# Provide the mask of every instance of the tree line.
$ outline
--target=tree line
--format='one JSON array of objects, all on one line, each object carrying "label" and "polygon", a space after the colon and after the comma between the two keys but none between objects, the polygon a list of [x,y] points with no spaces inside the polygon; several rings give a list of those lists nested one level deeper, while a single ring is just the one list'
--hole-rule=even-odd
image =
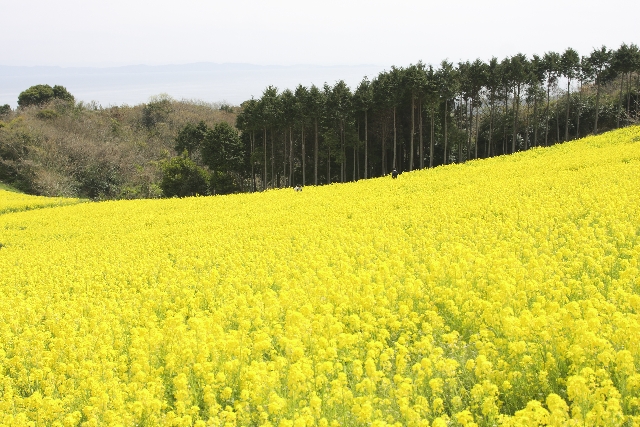
[{"label": "tree line", "polygon": [[183,196],[255,191],[298,185],[319,185],[385,176],[395,169],[401,172],[491,157],[558,143],[638,122],[640,107],[640,52],[636,44],[622,44],[617,50],[601,47],[582,57],[573,49],[530,56],[522,55],[454,63],[446,60],[435,66],[420,62],[404,67],[392,67],[371,79],[365,77],[353,90],[344,82],[281,90],[269,85],[258,99],[253,98],[236,107],[189,101],[176,101],[163,94],[142,105],[103,108],[96,104],[76,103],[74,97],[62,86],[36,85],[20,93],[16,112],[7,105],[0,107],[0,179],[32,194],[77,196],[98,199]]},{"label": "tree line", "polygon": [[640,85],[640,51],[635,44],[622,44],[616,51],[603,46],[582,57],[573,49],[530,56],[519,54],[499,60],[495,57],[487,62],[480,60],[453,63],[444,59],[437,67],[419,62],[406,67],[392,67],[370,80],[366,76],[353,91],[343,80],[329,85],[280,90],[272,86],[267,87],[260,98],[243,102],[236,122],[245,152],[244,168],[237,169],[237,176],[245,180],[244,189],[254,191],[286,186],[328,184],[386,175],[392,170],[407,171],[512,153],[538,146],[545,146],[638,122]]}]

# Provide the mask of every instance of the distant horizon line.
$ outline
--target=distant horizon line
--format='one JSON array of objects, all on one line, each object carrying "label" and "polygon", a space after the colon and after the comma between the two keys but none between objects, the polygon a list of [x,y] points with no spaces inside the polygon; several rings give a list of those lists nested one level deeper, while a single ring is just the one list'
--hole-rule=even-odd
[{"label": "distant horizon line", "polygon": [[15,107],[20,93],[31,86],[38,84],[63,85],[79,100],[88,102],[95,101],[102,105],[136,105],[144,102],[152,96],[165,93],[176,99],[194,99],[206,102],[222,102],[232,105],[238,105],[247,100],[261,95],[268,86],[293,89],[299,85],[317,85],[321,87],[324,83],[342,81],[355,88],[365,77],[371,79],[380,73],[390,69],[392,65],[315,65],[309,64],[287,65],[266,65],[239,63],[194,62],[186,64],[148,65],[143,64],[112,67],[66,67],[46,65],[33,66],[0,65],[0,105],[5,104]]},{"label": "distant horizon line", "polygon": [[224,62],[202,61],[197,61],[193,62],[156,64],[134,63],[123,65],[27,65],[4,64],[0,63],[0,67],[13,68],[44,68],[67,69],[109,69],[120,68],[143,67],[153,68],[154,67],[174,67],[198,65],[233,66],[248,66],[253,67],[276,68],[314,67],[328,68],[341,67],[370,67],[374,66],[387,67],[388,65],[377,63],[359,63],[355,64],[341,63],[329,64],[307,63],[285,64],[261,64],[246,62]]}]

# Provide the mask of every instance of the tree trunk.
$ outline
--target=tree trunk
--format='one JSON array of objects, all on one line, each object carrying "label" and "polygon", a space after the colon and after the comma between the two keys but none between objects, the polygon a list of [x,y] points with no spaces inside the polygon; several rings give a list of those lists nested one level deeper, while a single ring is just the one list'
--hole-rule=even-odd
[{"label": "tree trunk", "polygon": [[565,134],[565,139],[564,137],[565,142],[569,140],[569,130],[568,132],[569,127],[569,123],[570,103],[570,79],[568,79],[567,82],[567,100],[566,113]]},{"label": "tree trunk", "polygon": [[579,95],[579,99],[577,108],[576,117],[576,138],[580,138],[580,119],[582,103],[582,79],[580,79]]},{"label": "tree trunk", "polygon": [[364,150],[365,148],[364,159],[364,178],[367,179],[368,177],[368,123],[367,110],[365,110],[365,143]]},{"label": "tree trunk", "polygon": [[519,104],[520,86],[517,84],[517,88],[514,92],[514,117],[513,126],[512,149],[512,153],[516,153],[516,142],[518,130],[518,126]]},{"label": "tree trunk", "polygon": [[528,101],[526,104],[526,113],[524,137],[524,151],[528,150],[529,146],[529,139],[528,141],[529,135],[529,121],[530,113],[529,115],[530,105]]},{"label": "tree trunk", "polygon": [[[478,152],[479,132],[479,118],[480,112],[481,111],[476,111],[475,120],[476,121],[475,128],[475,142],[474,146],[475,150],[475,159],[478,159]],[[479,110],[480,106],[479,106],[475,109]]]},{"label": "tree trunk", "polygon": [[556,97],[556,142],[560,142],[560,112],[558,108],[559,107],[560,99]]},{"label": "tree trunk", "polygon": [[289,156],[289,186],[293,186],[293,141],[292,128],[290,125],[289,134],[290,132],[289,139],[290,143]]},{"label": "tree trunk", "polygon": [[387,122],[387,118],[386,116],[383,120],[382,125],[382,151],[381,155],[382,167],[382,176],[385,176],[387,172],[386,171],[386,163],[387,159],[386,146]]},{"label": "tree trunk", "polygon": [[319,156],[318,149],[318,120],[316,116],[315,121],[315,132],[314,153],[314,185],[318,185],[318,154]]},{"label": "tree trunk", "polygon": [[[468,111],[468,99],[465,99],[465,109],[463,114],[462,109],[462,100],[460,103],[460,110],[457,127],[461,129],[461,123],[464,122],[466,127],[467,123],[466,122],[466,118]],[[457,164],[462,163],[463,159],[463,145],[460,140],[458,143],[458,153]],[[468,127],[467,130],[467,136],[468,134]],[[465,117],[462,116],[464,115]]]},{"label": "tree trunk", "polygon": [[358,124],[357,129],[357,136],[358,134],[357,142],[358,143],[354,144],[353,151],[353,179],[354,183],[359,177],[359,153],[360,123],[361,122],[357,121]]},{"label": "tree trunk", "polygon": [[430,116],[430,152],[429,167],[433,169],[434,149],[434,120],[435,122],[434,111],[433,107],[432,105]]},{"label": "tree trunk", "polygon": [[272,127],[270,131],[271,135],[271,141],[272,139],[271,149],[271,181],[272,179],[271,187],[274,188],[277,183],[278,182],[274,182],[275,172],[275,153],[274,149],[275,145],[275,141],[273,133],[273,129]]},{"label": "tree trunk", "polygon": [[396,121],[396,107],[394,104],[393,111],[393,133],[394,131],[393,138],[393,159],[392,168],[395,169],[396,167],[397,142]]},{"label": "tree trunk", "polygon": [[628,121],[631,117],[630,103],[631,95],[631,72],[628,72],[627,77],[627,119]]},{"label": "tree trunk", "polygon": [[419,108],[418,106],[419,112],[419,157],[420,155],[419,165],[420,169],[424,169],[424,155],[423,132],[423,122],[422,105],[422,101],[420,98],[419,103]]},{"label": "tree trunk", "polygon": [[505,90],[504,111],[503,142],[503,150],[502,154],[507,154],[507,127],[508,123],[507,119],[508,115],[508,91]]},{"label": "tree trunk", "polygon": [[255,132],[253,129],[251,132],[251,163],[252,185],[252,192],[256,192],[256,184],[255,165],[254,157],[255,147]]},{"label": "tree trunk", "polygon": [[444,120],[444,155],[443,164],[446,165],[447,163],[447,145],[448,141],[447,134],[447,125],[448,101],[449,100],[445,99]]},{"label": "tree trunk", "polygon": [[473,133],[473,121],[474,101],[472,97],[470,104],[469,118],[468,125],[468,132],[467,151],[467,155],[466,160],[470,160],[472,156],[471,155],[471,144]]},{"label": "tree trunk", "polygon": [[283,150],[283,167],[282,180],[283,182],[278,182],[278,187],[284,186],[288,186],[287,177],[288,179],[287,168],[287,146],[288,148],[287,141],[287,131],[286,126],[283,131],[283,143],[284,141]]},{"label": "tree trunk", "polygon": [[343,175],[342,182],[345,182],[347,179],[347,139],[345,135],[344,126],[344,121],[341,121],[340,130],[340,136],[342,143],[342,158],[341,163],[343,164],[342,168],[343,170],[342,177]]},{"label": "tree trunk", "polygon": [[302,122],[301,131],[301,142],[302,148],[301,146],[302,158],[302,185],[305,186],[306,184],[306,161],[305,142],[304,121]]},{"label": "tree trunk", "polygon": [[330,147],[327,143],[327,184],[331,184],[331,159]]},{"label": "tree trunk", "polygon": [[549,125],[549,119],[550,99],[550,83],[548,83],[547,88],[547,105],[545,117],[546,118],[545,135],[545,146],[548,146]]},{"label": "tree trunk", "polygon": [[536,91],[534,95],[534,111],[533,115],[534,125],[534,134],[533,145],[531,146],[537,146],[538,138],[538,127],[537,112],[538,114],[537,107],[537,91],[538,87],[536,85]]},{"label": "tree trunk", "polygon": [[411,107],[412,111],[411,116],[411,131],[410,146],[409,167],[409,171],[413,171],[414,159],[414,144],[415,122],[415,98],[412,92],[411,103]]},{"label": "tree trunk", "polygon": [[264,158],[263,165],[264,169],[263,184],[263,190],[267,190],[267,131],[265,126],[264,128],[263,149]]},{"label": "tree trunk", "polygon": [[343,183],[345,182],[346,168],[346,163],[344,135],[344,128],[342,118],[340,121],[340,147],[341,151],[340,168],[340,182]]},{"label": "tree trunk", "polygon": [[640,112],[640,70],[638,73],[637,71],[636,86],[636,100],[635,104],[636,116],[636,120],[639,116]]},{"label": "tree trunk", "polygon": [[595,113],[594,130],[594,134],[597,134],[598,124],[599,109],[600,91],[600,81],[599,76],[596,76],[596,96]]},{"label": "tree trunk", "polygon": [[620,129],[620,118],[622,114],[622,109],[623,89],[624,75],[622,75],[620,79],[619,103],[619,104],[616,127]]},{"label": "tree trunk", "polygon": [[344,137],[344,131],[341,123],[339,135],[340,143],[340,182],[342,183],[346,182],[347,176],[346,168],[347,164],[346,159],[346,149]]},{"label": "tree trunk", "polygon": [[636,115],[636,119],[639,117],[640,113],[640,70],[637,74],[636,83],[636,100],[635,105]]},{"label": "tree trunk", "polygon": [[490,111],[489,110],[490,116],[490,121],[489,134],[487,148],[487,158],[491,157],[492,139],[493,130],[494,110],[494,97],[493,90],[490,95],[490,107],[489,105]]}]

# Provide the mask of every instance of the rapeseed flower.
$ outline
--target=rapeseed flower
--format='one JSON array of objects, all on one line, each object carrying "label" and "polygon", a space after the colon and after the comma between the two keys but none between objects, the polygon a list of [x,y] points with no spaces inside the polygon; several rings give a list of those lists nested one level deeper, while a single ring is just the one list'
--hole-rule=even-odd
[{"label": "rapeseed flower", "polygon": [[403,174],[397,180],[375,179],[349,184],[306,188],[304,194],[281,190],[255,194],[163,200],[81,203],[77,200],[37,198],[0,192],[0,426],[127,426],[131,425],[186,426],[441,426],[640,425],[640,292],[640,127],[633,127],[573,142],[490,159]]}]

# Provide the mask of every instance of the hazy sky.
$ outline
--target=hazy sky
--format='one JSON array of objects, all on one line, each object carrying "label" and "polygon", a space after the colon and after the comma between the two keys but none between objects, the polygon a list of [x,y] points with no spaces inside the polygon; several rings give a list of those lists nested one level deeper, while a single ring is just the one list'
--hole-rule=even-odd
[{"label": "hazy sky", "polygon": [[519,0],[445,0],[437,1],[397,0],[389,1],[367,0],[227,0],[223,1],[169,0],[142,1],[138,0],[0,0],[0,38],[3,42],[0,51],[0,65],[113,66],[136,64],[160,65],[198,62],[270,64],[284,65],[301,64],[337,65],[372,64],[406,66],[419,60],[435,64],[446,58],[453,61],[498,58],[522,52],[528,55],[552,50],[561,51],[570,46],[583,55],[604,44],[615,49],[622,43],[640,43],[640,33],[637,24],[640,13],[640,2],[631,0],[597,0],[576,1],[554,0],[523,1]]}]

